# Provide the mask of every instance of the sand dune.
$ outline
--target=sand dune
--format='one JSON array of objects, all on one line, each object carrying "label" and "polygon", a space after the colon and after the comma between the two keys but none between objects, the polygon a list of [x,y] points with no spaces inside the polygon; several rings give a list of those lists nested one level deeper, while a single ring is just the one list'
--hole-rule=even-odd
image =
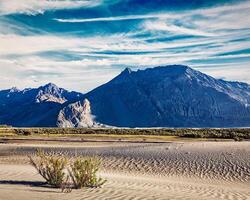
[{"label": "sand dune", "polygon": [[[43,145],[18,144],[0,144],[0,199],[109,199],[250,199],[250,142],[175,142],[174,143],[146,144],[132,144],[128,143],[119,145],[102,143],[90,145],[90,144],[78,146],[70,145],[63,147],[59,145],[53,145],[53,147],[47,144]],[[71,156],[76,155],[97,155],[103,157],[103,166],[101,174],[109,180],[103,188],[97,189],[91,189],[75,190],[69,194],[62,194],[59,189],[52,189],[40,185],[42,180],[32,167],[28,165],[25,155],[33,153],[38,146],[46,151],[51,150],[55,152]]]}]

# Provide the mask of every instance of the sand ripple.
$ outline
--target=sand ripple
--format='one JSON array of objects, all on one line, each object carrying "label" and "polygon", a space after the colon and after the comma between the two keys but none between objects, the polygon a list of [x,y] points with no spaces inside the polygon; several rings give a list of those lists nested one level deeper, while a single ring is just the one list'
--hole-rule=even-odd
[{"label": "sand ripple", "polygon": [[[102,175],[108,179],[107,183],[103,188],[97,189],[86,189],[74,191],[69,194],[62,194],[59,190],[43,187],[34,186],[27,184],[27,181],[42,181],[31,166],[20,164],[26,161],[21,155],[33,154],[38,146],[25,144],[21,145],[0,144],[0,199],[49,199],[71,199],[75,200],[96,199],[129,199],[133,200],[156,199],[162,200],[169,199],[201,199],[208,200],[212,199],[245,200],[250,199],[250,142],[186,142],[184,143],[147,144],[105,145],[83,146],[77,147],[72,146],[64,147],[41,145],[39,147],[45,150],[69,156],[82,155],[97,155],[103,157],[103,166]],[[9,180],[16,181],[11,183],[5,182]],[[25,184],[18,184],[25,180]]]},{"label": "sand ripple", "polygon": [[[163,176],[177,176],[194,177],[202,179],[212,179],[217,180],[249,182],[250,180],[250,142],[192,142],[188,143],[176,143],[154,144],[129,144],[121,146],[114,146],[76,147],[41,147],[46,151],[52,151],[58,154],[71,156],[80,155],[96,155],[102,157],[104,160],[103,165],[105,170],[111,171],[125,172],[144,173]],[[35,152],[36,147],[32,146],[22,146],[18,147],[12,146],[1,146],[1,154],[6,154],[6,153],[14,155],[23,154],[21,155],[31,154]]]}]

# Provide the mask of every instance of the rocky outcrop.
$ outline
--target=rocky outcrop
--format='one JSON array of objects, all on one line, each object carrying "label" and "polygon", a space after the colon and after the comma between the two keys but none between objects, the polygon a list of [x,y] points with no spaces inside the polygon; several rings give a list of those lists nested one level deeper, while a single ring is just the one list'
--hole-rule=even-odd
[{"label": "rocky outcrop", "polygon": [[100,126],[94,120],[94,118],[91,113],[91,109],[90,102],[86,99],[83,100],[85,101],[80,101],[70,104],[66,107],[61,110],[58,116],[57,122],[57,126],[60,127],[66,128],[67,127],[78,127],[76,128],[85,127],[95,127]]}]

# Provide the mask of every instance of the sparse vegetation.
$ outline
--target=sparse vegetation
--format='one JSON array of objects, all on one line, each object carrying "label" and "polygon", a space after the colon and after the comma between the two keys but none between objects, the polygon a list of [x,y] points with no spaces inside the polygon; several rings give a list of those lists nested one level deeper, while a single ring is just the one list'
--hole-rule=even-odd
[{"label": "sparse vegetation", "polygon": [[0,128],[9,128],[12,127],[4,124],[0,124]]},{"label": "sparse vegetation", "polygon": [[105,179],[99,178],[97,177],[97,173],[99,169],[100,165],[100,159],[96,158],[92,158],[88,157],[84,158],[85,157],[79,157],[72,163],[70,168],[69,170],[69,174],[73,182],[74,188],[79,189],[85,187],[99,187],[103,185],[106,181]]},{"label": "sparse vegetation", "polygon": [[45,154],[43,151],[39,150],[38,150],[36,154],[37,158],[37,160],[36,160],[29,156],[31,165],[35,167],[38,172],[46,181],[49,185],[56,187],[61,187],[61,186],[66,180],[66,178],[65,169],[67,165],[67,159],[62,157],[51,154]]},{"label": "sparse vegetation", "polygon": [[240,137],[236,136],[232,139],[234,139],[234,141],[239,141],[237,142],[244,140]]},{"label": "sparse vegetation", "polygon": [[148,128],[150,129],[144,128],[140,129],[126,128],[6,128],[0,130],[0,132],[11,132],[18,135],[44,135],[48,136],[52,135],[63,136],[71,136],[78,135],[76,136],[85,135],[108,135],[112,136],[113,135],[122,136],[126,135],[137,136],[139,137],[144,135],[149,136],[174,136],[188,138],[213,138],[232,139],[236,138],[245,139],[250,139],[250,128],[223,128],[219,129],[207,128],[191,129],[193,128]]},{"label": "sparse vegetation", "polygon": [[99,187],[103,185],[107,180],[97,177],[97,173],[100,167],[101,162],[99,158],[83,157],[77,157],[71,164],[67,158],[53,154],[54,153],[47,154],[46,155],[44,151],[38,150],[36,154],[37,158],[33,158],[29,156],[30,160],[30,164],[35,167],[39,174],[45,179],[47,184],[57,188],[61,188],[63,192],[70,192],[72,188],[76,189],[80,189],[84,187]]}]

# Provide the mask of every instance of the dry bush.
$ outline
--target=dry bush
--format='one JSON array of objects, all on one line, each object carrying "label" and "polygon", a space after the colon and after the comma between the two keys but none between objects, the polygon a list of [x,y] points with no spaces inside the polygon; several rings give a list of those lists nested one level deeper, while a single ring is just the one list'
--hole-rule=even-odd
[{"label": "dry bush", "polygon": [[36,160],[31,157],[29,157],[30,159],[30,164],[35,167],[38,172],[46,181],[49,185],[59,188],[65,182],[66,178],[65,170],[68,162],[66,158],[60,157],[52,154],[48,155],[43,152],[45,151],[38,150],[36,154],[36,156],[39,158]]},{"label": "dry bush", "polygon": [[71,178],[67,175],[67,176],[66,180],[62,183],[60,187],[61,187],[61,191],[65,193],[70,193],[72,190],[72,184],[69,179]]},{"label": "dry bush", "polygon": [[99,178],[97,177],[97,173],[99,169],[100,165],[100,159],[96,158],[85,157],[78,157],[71,165],[69,170],[69,174],[72,180],[74,188],[79,189],[85,187],[101,187],[106,181],[105,179]]},{"label": "dry bush", "polygon": [[30,163],[46,181],[50,185],[57,188],[61,188],[63,192],[71,192],[72,188],[79,189],[85,187],[99,187],[103,185],[107,180],[100,178],[97,177],[97,173],[100,167],[101,162],[99,158],[81,157],[77,157],[72,164],[68,165],[69,161],[65,158],[61,156],[58,156],[52,153],[48,154],[45,154],[44,151],[38,150],[36,154],[37,160],[29,156]]}]

